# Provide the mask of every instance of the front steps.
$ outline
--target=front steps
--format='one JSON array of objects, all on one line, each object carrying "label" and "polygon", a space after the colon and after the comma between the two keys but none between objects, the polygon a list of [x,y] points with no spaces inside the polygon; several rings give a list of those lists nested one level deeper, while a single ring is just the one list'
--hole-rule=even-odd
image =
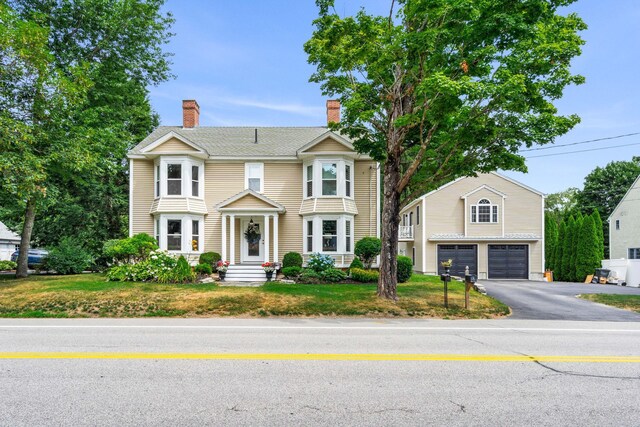
[{"label": "front steps", "polygon": [[266,275],[261,265],[231,265],[229,266],[226,274],[225,281],[230,282],[266,282]]}]

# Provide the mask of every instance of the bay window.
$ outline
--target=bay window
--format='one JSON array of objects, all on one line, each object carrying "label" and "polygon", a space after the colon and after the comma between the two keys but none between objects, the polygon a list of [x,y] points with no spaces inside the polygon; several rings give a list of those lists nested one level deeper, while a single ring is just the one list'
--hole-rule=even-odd
[{"label": "bay window", "polygon": [[347,253],[351,252],[352,240],[352,233],[351,220],[347,219],[345,221],[345,250]]},{"label": "bay window", "polygon": [[204,164],[202,161],[188,157],[180,156],[164,156],[156,160],[154,173],[155,183],[155,197],[189,197],[202,198],[204,187],[204,178],[203,174],[204,170]]},{"label": "bay window", "polygon": [[182,195],[182,164],[167,164],[167,195]]},{"label": "bay window", "polygon": [[161,176],[160,170],[160,166],[158,165],[156,165],[155,172],[155,196],[156,198],[160,197],[160,174]]},{"label": "bay window", "polygon": [[337,252],[337,220],[322,220],[322,252]]},{"label": "bay window", "polygon": [[348,160],[321,159],[309,160],[303,167],[303,189],[305,198],[318,197],[353,197],[353,185],[354,167],[352,161]]},{"label": "bay window", "polygon": [[199,197],[199,166],[192,166],[192,174],[191,178],[192,182],[191,189],[191,196],[194,197]]},{"label": "bay window", "polygon": [[197,252],[201,252],[204,246],[204,235],[203,230],[204,220],[204,216],[178,213],[173,214],[160,214],[155,217],[155,227],[154,233],[160,249],[170,251],[186,253]]},{"label": "bay window", "polygon": [[306,216],[303,222],[304,249],[304,253],[311,253],[316,252],[336,254],[353,254],[353,216],[349,215],[319,215]]},{"label": "bay window", "polygon": [[310,220],[306,222],[307,226],[306,235],[306,246],[307,244],[306,251],[309,252],[313,252],[313,220]]},{"label": "bay window", "polygon": [[180,251],[182,248],[182,220],[167,220],[167,250],[172,251]]},{"label": "bay window", "polygon": [[199,251],[200,245],[199,220],[192,220],[192,233],[191,240],[192,250],[195,251]]}]

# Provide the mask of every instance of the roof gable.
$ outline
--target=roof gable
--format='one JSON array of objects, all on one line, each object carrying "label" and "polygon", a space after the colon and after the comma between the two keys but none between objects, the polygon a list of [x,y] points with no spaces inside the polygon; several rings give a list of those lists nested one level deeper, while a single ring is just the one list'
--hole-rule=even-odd
[{"label": "roof gable", "polygon": [[607,219],[607,221],[611,221],[610,220],[614,215],[617,211],[620,206],[625,202],[631,191],[637,188],[640,189],[640,174],[635,180],[631,186],[629,187],[620,201],[613,210]]},{"label": "roof gable", "polygon": [[169,132],[140,150],[141,153],[146,154],[174,153],[205,154],[205,150],[204,150],[196,144],[190,141],[185,137],[174,132]]},{"label": "roof gable", "polygon": [[307,153],[330,152],[351,152],[355,151],[353,145],[343,137],[331,131],[327,131],[327,132],[319,136],[302,147],[298,150],[298,154]]},{"label": "roof gable", "polygon": [[250,210],[255,211],[266,211],[285,212],[284,206],[261,194],[249,189],[243,191],[220,203],[215,207],[219,211],[246,211]]},{"label": "roof gable", "polygon": [[503,198],[507,198],[507,195],[485,184],[484,184],[465,194],[461,195],[461,199],[465,199],[472,195],[481,190],[487,190],[496,194],[502,197]]}]

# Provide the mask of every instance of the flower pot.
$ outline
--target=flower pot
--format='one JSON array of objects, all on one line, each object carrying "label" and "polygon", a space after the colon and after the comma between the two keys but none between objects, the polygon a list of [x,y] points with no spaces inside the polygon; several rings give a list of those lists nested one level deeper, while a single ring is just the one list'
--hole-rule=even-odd
[{"label": "flower pot", "polygon": [[271,272],[265,272],[267,280],[267,281],[271,281],[273,276],[273,271],[269,271]]},{"label": "flower pot", "polygon": [[219,271],[218,274],[220,280],[223,281],[224,281],[226,276],[226,272],[224,271]]}]

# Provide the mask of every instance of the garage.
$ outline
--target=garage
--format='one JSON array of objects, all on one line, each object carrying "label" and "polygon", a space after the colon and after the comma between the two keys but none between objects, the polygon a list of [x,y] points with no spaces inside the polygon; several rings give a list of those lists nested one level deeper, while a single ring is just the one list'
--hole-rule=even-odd
[{"label": "garage", "polygon": [[444,272],[441,262],[451,259],[453,261],[451,269],[451,275],[463,277],[465,273],[465,267],[468,266],[470,274],[477,274],[477,245],[438,245],[438,273],[441,274]]},{"label": "garage", "polygon": [[528,245],[488,245],[488,279],[528,279],[529,275],[528,254],[529,250]]}]

